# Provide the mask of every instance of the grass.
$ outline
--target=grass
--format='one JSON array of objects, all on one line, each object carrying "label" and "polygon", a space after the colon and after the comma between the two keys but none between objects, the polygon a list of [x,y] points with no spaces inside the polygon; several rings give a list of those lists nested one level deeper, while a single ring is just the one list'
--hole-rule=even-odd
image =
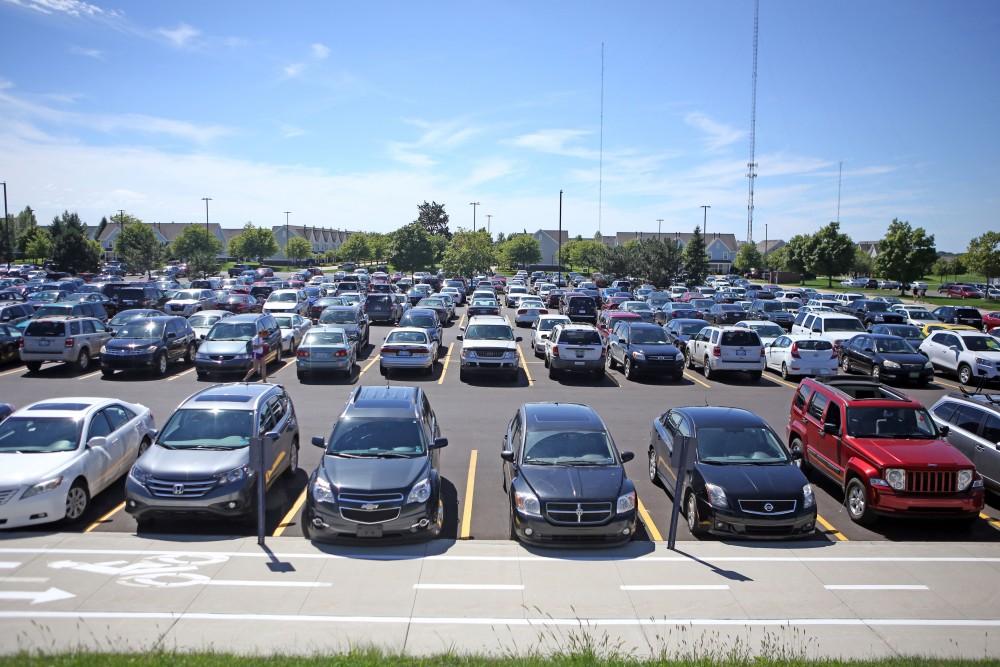
[{"label": "grass", "polygon": [[[921,280],[927,283],[927,296],[917,299],[921,303],[931,304],[933,308],[944,305],[959,305],[991,310],[1000,310],[1000,304],[997,300],[977,299],[956,299],[938,295],[937,291],[942,283],[937,277],[926,277]],[[840,281],[844,279],[835,277],[831,287],[827,287],[828,280],[824,277],[805,281],[797,287],[811,287],[823,293],[850,292],[861,293],[872,296],[899,296],[899,290],[870,290],[840,286]],[[949,280],[945,282],[967,282],[982,283],[986,281],[984,277],[971,274],[957,276],[955,280]],[[908,292],[903,298],[907,300],[912,300],[912,292]]]}]

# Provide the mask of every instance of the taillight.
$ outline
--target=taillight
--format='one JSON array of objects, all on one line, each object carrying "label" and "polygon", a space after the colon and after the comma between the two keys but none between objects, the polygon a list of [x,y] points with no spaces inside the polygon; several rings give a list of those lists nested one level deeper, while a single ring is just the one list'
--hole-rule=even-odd
[{"label": "taillight", "polygon": [[74,346],[74,338],[70,337],[65,339],[65,346],[66,348],[70,348]]},{"label": "taillight", "polygon": [[793,343],[791,347],[790,352],[791,357],[797,359],[801,358],[798,350],[797,343]]},{"label": "taillight", "polygon": [[19,338],[19,344],[18,342],[19,349],[23,349],[24,347],[24,341],[23,336],[20,340]]},{"label": "taillight", "polygon": [[346,350],[338,350],[335,354],[336,357],[342,358],[347,357],[348,354]]},{"label": "taillight", "polygon": [[763,346],[760,350],[760,356],[761,358],[765,358],[765,352]]},{"label": "taillight", "polygon": [[386,348],[384,347],[380,349],[380,353],[382,356],[393,355],[397,352],[395,350],[391,348]]},{"label": "taillight", "polygon": [[309,350],[303,349],[298,349],[296,352],[296,356],[299,358],[309,358],[310,355]]},{"label": "taillight", "polygon": [[526,311],[527,310],[522,308],[517,311],[517,315],[518,313],[520,315],[525,313]]},{"label": "taillight", "polygon": [[558,358],[559,356],[559,349],[557,345],[553,345],[552,348],[552,356]]},{"label": "taillight", "polygon": [[714,346],[712,350],[712,356],[715,357],[721,357],[721,347],[719,346]]},{"label": "taillight", "polygon": [[542,315],[548,314],[548,310],[546,309],[542,309],[537,312]]}]

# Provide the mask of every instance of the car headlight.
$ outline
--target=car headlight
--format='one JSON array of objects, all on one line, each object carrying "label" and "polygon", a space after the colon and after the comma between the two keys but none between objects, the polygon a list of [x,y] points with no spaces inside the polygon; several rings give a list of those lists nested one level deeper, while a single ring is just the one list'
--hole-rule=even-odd
[{"label": "car headlight", "polygon": [[518,511],[526,515],[535,516],[540,516],[540,504],[537,496],[527,491],[515,491],[515,505]]},{"label": "car headlight", "polygon": [[724,509],[728,508],[728,501],[725,490],[721,487],[715,484],[710,483],[706,483],[705,486],[706,491],[710,504],[715,507]]},{"label": "car headlight", "polygon": [[107,353],[107,349],[105,345],[102,345],[99,351],[99,355],[103,355]]},{"label": "car headlight", "polygon": [[503,356],[505,359],[509,359],[514,357],[515,355],[516,354],[512,351],[505,351]]},{"label": "car headlight", "polygon": [[231,483],[240,481],[250,476],[249,468],[246,464],[237,468],[215,475],[215,478],[222,483]]},{"label": "car headlight", "polygon": [[130,476],[136,481],[141,484],[145,484],[149,480],[151,476],[149,472],[135,465],[129,471]]},{"label": "car headlight", "polygon": [[623,514],[634,510],[636,505],[636,495],[634,491],[632,491],[619,497],[616,504],[616,514]]},{"label": "car headlight", "polygon": [[810,484],[806,483],[803,487],[803,508],[812,508],[815,504],[815,498],[813,490]]},{"label": "car headlight", "polygon": [[905,470],[896,468],[885,469],[884,478],[891,488],[898,490],[902,490],[905,488],[906,476]]},{"label": "car headlight", "polygon": [[891,368],[896,369],[900,368],[900,364],[894,361],[890,360],[885,360],[882,365],[886,368]]},{"label": "car headlight", "polygon": [[924,368],[929,370],[933,370],[934,366],[933,365],[930,361],[928,361],[924,364]]},{"label": "car headlight", "polygon": [[960,470],[957,475],[956,491],[963,491],[967,489],[971,483],[973,478],[973,471],[968,469]]},{"label": "car headlight", "polygon": [[335,497],[330,483],[323,477],[318,474],[312,484],[312,492],[314,500],[318,502],[335,503]]},{"label": "car headlight", "polygon": [[407,498],[407,503],[424,503],[428,501],[431,495],[431,485],[429,477],[425,477],[415,484],[412,488]]},{"label": "car headlight", "polygon": [[975,361],[977,365],[986,366],[992,366],[992,362],[990,360],[983,358],[977,357],[976,356]]},{"label": "car headlight", "polygon": [[644,352],[636,350],[638,351],[632,351],[632,356],[634,359],[641,360],[645,359],[645,355]]},{"label": "car headlight", "polygon": [[59,476],[38,483],[25,490],[21,497],[23,500],[45,492],[51,491],[58,488],[62,484],[63,476]]}]

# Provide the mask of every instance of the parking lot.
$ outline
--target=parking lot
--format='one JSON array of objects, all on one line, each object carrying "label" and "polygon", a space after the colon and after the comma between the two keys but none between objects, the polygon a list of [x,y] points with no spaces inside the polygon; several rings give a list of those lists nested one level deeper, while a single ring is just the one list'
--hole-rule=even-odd
[{"label": "parking lot", "polygon": [[[501,486],[501,439],[518,405],[536,400],[586,403],[601,413],[620,449],[637,455],[626,467],[637,487],[642,528],[635,539],[660,541],[667,537],[671,508],[669,495],[647,479],[645,457],[652,419],[674,406],[708,405],[744,407],[764,417],[779,434],[784,434],[794,385],[769,372],[757,383],[736,375],[707,381],[698,373],[686,370],[683,381],[626,380],[620,371],[611,371],[599,382],[587,378],[550,380],[542,362],[530,352],[528,329],[519,329],[523,371],[515,384],[484,376],[461,383],[458,371],[459,342],[455,338],[465,320],[462,307],[455,321],[445,329],[443,358],[431,375],[394,373],[391,383],[421,385],[427,392],[449,444],[440,458],[446,516],[443,539],[494,540],[508,538],[507,498]],[[270,536],[302,536],[300,517],[307,477],[320,460],[321,451],[307,444],[313,435],[326,436],[354,386],[385,384],[378,370],[378,345],[390,327],[372,326],[371,344],[361,354],[353,379],[298,381],[291,357],[272,367],[270,380],[284,385],[292,396],[301,428],[300,471],[293,479],[281,482],[268,497],[267,525]],[[59,396],[110,396],[149,406],[160,426],[184,398],[211,383],[198,380],[193,367],[180,365],[158,380],[143,374],[118,374],[106,380],[97,369],[81,375],[62,365],[47,365],[33,375],[21,364],[0,368],[0,399],[18,405]],[[1000,500],[990,494],[981,520],[969,530],[929,520],[881,520],[869,530],[851,522],[844,509],[842,493],[832,485],[813,475],[820,521],[814,539],[828,541],[1000,541]],[[78,526],[58,530],[119,533],[136,533],[136,524],[124,510],[122,481],[97,497]],[[182,534],[210,536],[249,535],[246,525],[201,519],[158,522],[142,535],[149,538]],[[926,389],[903,389],[929,407],[942,393],[958,390],[953,380],[938,378]],[[679,540],[693,540],[682,521],[677,533]],[[37,531],[52,531],[52,526],[40,526]]]}]

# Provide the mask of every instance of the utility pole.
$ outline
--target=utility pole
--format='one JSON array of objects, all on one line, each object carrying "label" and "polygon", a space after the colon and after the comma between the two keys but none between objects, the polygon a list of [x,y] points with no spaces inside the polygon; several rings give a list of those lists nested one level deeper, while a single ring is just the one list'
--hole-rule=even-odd
[{"label": "utility pole", "polygon": [[473,232],[477,231],[476,230],[476,208],[481,204],[477,200],[476,202],[472,202],[468,203],[473,207]]},{"label": "utility pole", "polygon": [[9,247],[7,261],[8,269],[12,262],[14,252],[13,243],[12,225],[9,216],[7,205],[7,183],[2,181],[3,189],[4,211],[4,226],[7,234]]},{"label": "utility pole", "polygon": [[559,210],[558,233],[558,243],[557,260],[559,280],[558,282],[562,283],[562,266],[561,262],[562,232],[562,212],[563,190],[559,190]]},{"label": "utility pole", "polygon": [[208,202],[213,199],[209,197],[203,197],[202,199],[205,203],[205,229],[207,234],[209,231],[209,217]]},{"label": "utility pole", "polygon": [[749,181],[747,242],[752,242],[753,234],[754,188],[754,183],[757,176],[756,172],[757,164],[755,160],[755,136],[756,114],[757,70],[758,36],[759,0],[755,0],[754,5],[753,57],[752,62],[752,92],[750,138],[750,158],[748,163],[748,171],[746,175]]},{"label": "utility pole", "polygon": [[770,268],[767,261],[768,249],[768,223],[765,223],[765,231],[764,248],[763,259],[764,269],[768,275],[768,279],[770,282]]},{"label": "utility pole", "polygon": [[[119,238],[123,232],[124,214],[125,210],[119,209]],[[120,259],[116,253],[115,255],[116,259]]]},{"label": "utility pole", "polygon": [[486,214],[486,216],[488,220],[488,235],[489,233],[492,239],[491,230],[491,220],[493,216],[492,214]]},{"label": "utility pole", "polygon": [[290,239],[289,217],[291,212],[289,211],[283,211],[286,217],[285,242],[285,248],[286,260],[289,259],[288,254],[288,243]]},{"label": "utility pole", "polygon": [[837,209],[836,220],[839,225],[840,222],[841,198],[842,172],[842,166],[843,162],[840,160],[838,168],[838,188],[837,205]]},{"label": "utility pole", "polygon": [[657,241],[662,240],[662,225],[663,219],[657,219],[658,225],[658,234]]},{"label": "utility pole", "polygon": [[701,207],[703,210],[703,223],[702,230],[703,236],[704,234],[707,240],[707,210],[712,207],[709,205],[702,205]]}]

